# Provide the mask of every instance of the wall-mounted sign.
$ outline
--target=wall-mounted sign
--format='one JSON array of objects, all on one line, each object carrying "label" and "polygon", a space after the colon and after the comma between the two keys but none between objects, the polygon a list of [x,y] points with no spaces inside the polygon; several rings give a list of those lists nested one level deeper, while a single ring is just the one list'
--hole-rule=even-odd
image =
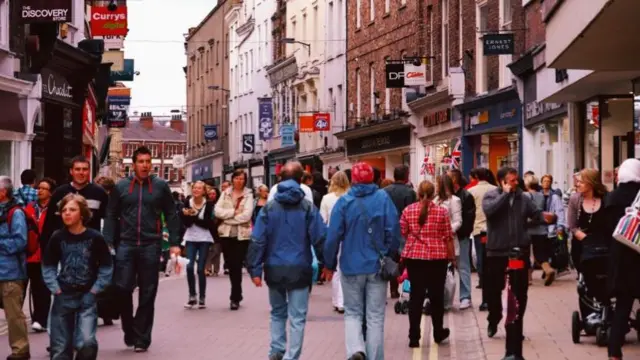
[{"label": "wall-mounted sign", "polygon": [[124,46],[124,42],[125,36],[94,36],[94,39],[102,39],[104,42],[104,49],[107,50],[121,50]]},{"label": "wall-mounted sign", "polygon": [[242,137],[242,153],[245,154],[251,154],[255,153],[255,135],[253,134],[243,134]]},{"label": "wall-mounted sign", "polygon": [[112,96],[107,97],[108,105],[107,124],[109,128],[125,128],[128,118],[128,113],[130,102],[130,97]]},{"label": "wall-mounted sign", "polygon": [[123,64],[123,71],[111,71],[110,78],[111,82],[122,81],[133,81],[134,77],[134,59],[124,59]]},{"label": "wall-mounted sign", "polygon": [[128,17],[127,11],[127,7],[122,5],[118,5],[117,10],[111,11],[106,7],[91,7],[91,17],[90,21],[91,27],[91,32],[93,36],[126,36],[128,32],[128,25],[127,21]]},{"label": "wall-mounted sign", "polygon": [[555,103],[544,103],[536,101],[526,103],[525,110],[525,119],[530,119],[535,117],[541,115],[545,114],[560,108],[564,105]]},{"label": "wall-mounted sign", "polygon": [[131,89],[126,87],[110,87],[108,90],[108,96],[127,97],[131,97]]},{"label": "wall-mounted sign", "polygon": [[118,50],[113,50],[111,51],[105,51],[102,56],[102,63],[112,63],[111,70],[112,72],[117,71],[124,71],[124,51]]},{"label": "wall-mounted sign", "polygon": [[517,114],[517,109],[513,108],[506,111],[501,112],[500,115],[500,119],[510,119],[516,116]]},{"label": "wall-mounted sign", "polygon": [[331,118],[329,113],[316,113],[313,115],[313,119],[314,131],[330,131],[331,129]]},{"label": "wall-mounted sign", "polygon": [[273,113],[272,98],[258,98],[259,108],[259,112],[258,110],[259,118],[259,139],[264,141],[265,140],[270,140],[273,136]]},{"label": "wall-mounted sign", "polygon": [[47,68],[43,68],[41,72],[42,80],[42,93],[43,97],[58,101],[69,102],[73,102],[73,87],[69,83],[66,78],[52,71]]},{"label": "wall-mounted sign", "polygon": [[295,127],[291,124],[283,124],[281,128],[281,145],[282,147],[294,145],[295,143]]},{"label": "wall-mounted sign", "polygon": [[72,0],[22,0],[21,17],[22,23],[33,23],[52,22],[63,23],[72,21]]},{"label": "wall-mounted sign", "polygon": [[181,169],[184,168],[186,162],[185,160],[185,156],[181,154],[177,155],[174,155],[172,158],[172,167],[177,169]]},{"label": "wall-mounted sign", "polygon": [[405,58],[401,60],[388,60],[385,66],[386,88],[402,88],[408,86],[423,86],[427,84],[427,63],[426,58],[417,57],[413,58]]},{"label": "wall-mounted sign", "polygon": [[195,163],[191,164],[192,170],[192,181],[202,180],[212,178],[212,159],[206,159]]},{"label": "wall-mounted sign", "polygon": [[204,129],[204,140],[206,141],[210,141],[217,140],[218,138],[218,129],[217,125],[203,125]]},{"label": "wall-mounted sign", "polygon": [[503,55],[509,55],[514,54],[515,50],[514,42],[515,38],[513,33],[504,33],[502,34],[484,34],[482,38],[483,42],[483,50],[484,56]]},{"label": "wall-mounted sign", "polygon": [[304,115],[299,117],[299,132],[302,133],[310,133],[314,132],[313,115]]},{"label": "wall-mounted sign", "polygon": [[487,110],[483,110],[485,111],[481,111],[473,113],[469,113],[468,117],[469,119],[469,123],[471,126],[488,123],[489,121],[489,111]]},{"label": "wall-mounted sign", "polygon": [[423,121],[424,127],[431,127],[446,123],[451,121],[451,109],[446,109],[425,115]]},{"label": "wall-mounted sign", "polygon": [[358,155],[367,153],[393,149],[401,147],[410,146],[411,140],[411,132],[410,128],[403,128],[366,136],[358,138],[346,140],[346,148],[348,156]]},{"label": "wall-mounted sign", "polygon": [[294,56],[289,60],[285,60],[282,65],[276,65],[268,71],[270,83],[273,86],[278,84],[297,75],[298,73],[298,68],[297,63]]}]

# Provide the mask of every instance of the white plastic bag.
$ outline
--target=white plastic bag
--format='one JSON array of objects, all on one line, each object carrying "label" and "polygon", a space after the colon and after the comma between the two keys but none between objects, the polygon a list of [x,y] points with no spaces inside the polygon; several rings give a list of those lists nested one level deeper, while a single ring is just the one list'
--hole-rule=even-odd
[{"label": "white plastic bag", "polygon": [[445,309],[452,309],[456,291],[456,279],[455,279],[453,267],[450,264],[446,274],[444,294],[444,305]]},{"label": "white plastic bag", "polygon": [[171,254],[171,258],[168,260],[165,273],[168,276],[174,275],[177,276],[182,276],[186,275],[186,266],[189,264],[189,260],[187,258],[180,256],[176,256],[175,254]]}]

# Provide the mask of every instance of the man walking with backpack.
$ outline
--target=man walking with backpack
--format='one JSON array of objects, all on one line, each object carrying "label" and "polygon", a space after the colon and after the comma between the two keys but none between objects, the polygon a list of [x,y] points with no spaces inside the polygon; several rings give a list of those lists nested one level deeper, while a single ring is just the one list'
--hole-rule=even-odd
[{"label": "man walking with backpack", "polygon": [[[313,259],[312,246],[321,262],[326,229],[325,225],[317,209],[310,200],[305,199],[305,194],[300,185],[303,174],[302,165],[297,162],[288,162],[281,172],[282,180],[278,185],[274,200],[268,202],[260,212],[255,222],[247,257],[248,269],[254,285],[258,287],[262,287],[262,275],[264,266],[265,279],[269,289],[269,299],[271,306],[271,344],[269,354],[269,360],[300,360],[309,300],[309,294],[313,276],[312,263]],[[287,318],[290,324],[289,347],[287,352],[286,335]]]},{"label": "man walking with backpack", "polygon": [[27,277],[26,263],[27,249],[27,223],[24,211],[13,196],[13,186],[10,178],[6,176],[0,176],[0,297],[8,326],[9,340],[11,348],[11,353],[6,359],[11,360],[21,360],[30,359],[28,332],[26,317],[22,309],[24,297],[23,291]]}]

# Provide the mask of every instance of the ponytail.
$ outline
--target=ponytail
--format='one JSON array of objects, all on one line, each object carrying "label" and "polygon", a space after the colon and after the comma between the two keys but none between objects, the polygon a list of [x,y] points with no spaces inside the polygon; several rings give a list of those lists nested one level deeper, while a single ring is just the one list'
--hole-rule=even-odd
[{"label": "ponytail", "polygon": [[434,185],[430,182],[425,180],[420,183],[418,187],[418,195],[422,203],[421,211],[419,217],[418,221],[421,228],[425,224],[428,218],[428,211],[432,202],[434,196],[435,190]]},{"label": "ponytail", "polygon": [[418,221],[420,227],[424,226],[428,218],[428,211],[430,206],[432,202],[430,199],[423,199],[422,201],[422,205],[421,210]]}]

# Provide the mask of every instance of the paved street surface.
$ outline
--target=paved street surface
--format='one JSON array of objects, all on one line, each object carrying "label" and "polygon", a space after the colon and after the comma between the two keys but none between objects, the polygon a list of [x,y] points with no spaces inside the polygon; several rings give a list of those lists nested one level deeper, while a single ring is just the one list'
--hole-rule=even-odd
[{"label": "paved street surface", "polygon": [[[229,285],[226,277],[209,278],[208,310],[185,310],[182,305],[186,300],[186,280],[182,278],[162,279],[156,306],[156,318],[153,336],[154,341],[148,354],[135,354],[124,346],[118,321],[113,327],[100,327],[98,333],[100,348],[99,359],[242,359],[257,360],[266,359],[269,340],[269,308],[265,288],[257,289],[245,278],[245,300],[239,312],[228,311],[227,302]],[[535,359],[555,360],[568,359],[575,360],[606,359],[606,349],[596,347],[594,338],[583,338],[583,344],[575,345],[571,342],[570,329],[571,312],[577,307],[574,276],[570,275],[562,278],[550,288],[544,288],[538,275],[531,290],[529,306],[525,320],[525,356],[528,360]],[[486,337],[486,313],[470,311],[448,313],[446,320],[452,330],[451,342],[438,346],[427,340],[421,349],[412,350],[407,347],[407,317],[393,313],[394,301],[389,300],[386,319],[385,346],[386,359],[394,360],[441,359],[476,360],[500,360],[504,354],[504,332],[503,327],[493,340]],[[341,316],[332,311],[330,285],[315,286],[313,290],[302,359],[345,359],[343,322]],[[47,334],[31,334],[33,359],[47,359],[45,348],[48,342]],[[630,342],[625,349],[626,358],[640,358],[640,346],[636,341],[636,335],[634,331],[627,336]],[[6,327],[0,327],[0,359],[8,353]],[[430,318],[424,317],[425,332],[430,336]],[[474,306],[478,305],[480,298],[479,290],[474,290]]]}]

